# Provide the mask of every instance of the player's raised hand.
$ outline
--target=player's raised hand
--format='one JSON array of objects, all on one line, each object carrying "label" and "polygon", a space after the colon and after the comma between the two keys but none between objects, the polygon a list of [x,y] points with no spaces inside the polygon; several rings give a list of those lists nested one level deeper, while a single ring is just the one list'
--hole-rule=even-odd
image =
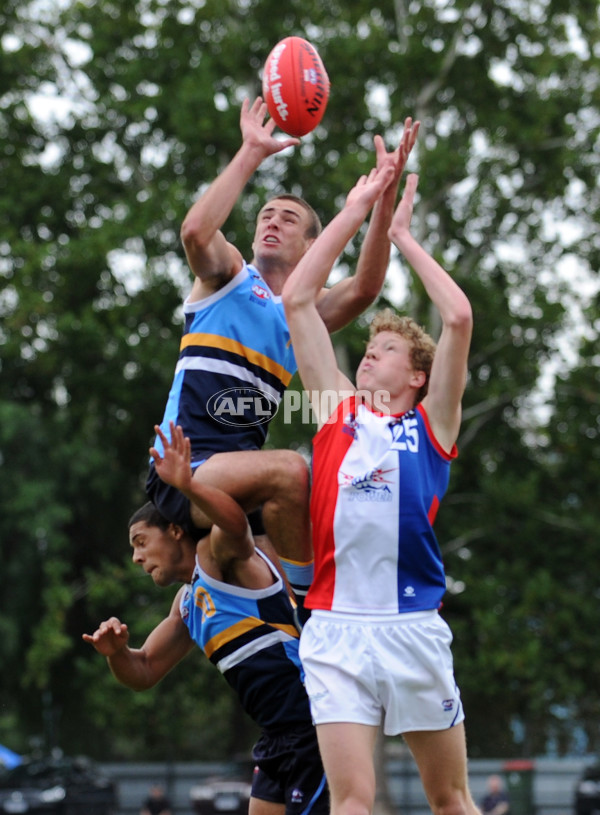
[{"label": "player's raised hand", "polygon": [[404,127],[401,139],[397,148],[389,152],[386,149],[384,141],[382,137],[377,134],[374,138],[374,144],[376,156],[376,164],[377,168],[382,168],[388,165],[393,166],[394,170],[394,183],[396,187],[404,170],[409,156],[416,142],[420,126],[420,121],[413,122],[412,117],[407,117],[404,123]]},{"label": "player's raised hand", "polygon": [[244,144],[257,150],[263,154],[263,158],[281,151],[288,147],[300,144],[300,139],[291,137],[283,138],[277,138],[273,135],[276,125],[275,121],[270,118],[266,119],[268,112],[267,105],[259,95],[251,105],[248,99],[243,100],[240,117],[240,127]]},{"label": "player's raised hand", "polygon": [[111,657],[127,645],[129,638],[128,626],[115,617],[112,617],[107,620],[102,622],[93,634],[83,634],[82,639],[90,644],[102,655],[106,657]]},{"label": "player's raised hand", "polygon": [[183,491],[188,489],[192,478],[191,465],[191,446],[189,438],[184,436],[182,428],[171,421],[170,426],[171,439],[169,440],[157,424],[154,429],[162,442],[164,450],[162,457],[155,447],[150,447],[150,454],[154,461],[156,471],[161,479],[167,483]]},{"label": "player's raised hand", "polygon": [[403,134],[399,145],[396,152],[397,156],[396,169],[399,177],[403,171],[409,156],[416,142],[420,126],[420,121],[413,121],[411,117],[407,117],[405,120]]},{"label": "player's raised hand", "polygon": [[364,175],[360,177],[355,185],[348,194],[346,201],[346,206],[358,205],[368,207],[372,206],[373,204],[391,182],[394,177],[394,167],[386,162],[385,166],[373,168],[368,175]]},{"label": "player's raised hand", "polygon": [[411,173],[407,177],[404,192],[394,214],[388,235],[391,241],[397,242],[404,234],[409,232],[412,216],[414,204],[414,199],[418,183],[418,174]]}]

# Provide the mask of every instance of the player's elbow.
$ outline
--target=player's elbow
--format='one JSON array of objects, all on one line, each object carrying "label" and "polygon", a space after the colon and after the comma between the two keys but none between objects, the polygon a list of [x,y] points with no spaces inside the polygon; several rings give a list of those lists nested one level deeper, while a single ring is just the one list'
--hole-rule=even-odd
[{"label": "player's elbow", "polygon": [[191,241],[193,236],[197,230],[196,231],[196,226],[191,220],[189,216],[187,216],[182,223],[180,229],[180,237],[183,243]]},{"label": "player's elbow", "polygon": [[307,294],[306,290],[304,290],[290,277],[284,285],[281,296],[286,315],[293,313],[307,305],[310,299]]},{"label": "player's elbow", "polygon": [[204,235],[201,224],[197,218],[188,215],[184,220],[180,229],[180,236],[183,246],[188,250],[193,248],[197,249],[201,249],[207,245],[211,236]]},{"label": "player's elbow", "polygon": [[130,687],[134,692],[138,693],[146,691],[151,689],[157,683],[137,683]]},{"label": "player's elbow", "polygon": [[155,674],[144,666],[138,665],[126,668],[108,658],[108,664],[112,674],[119,683],[136,692],[140,692],[148,690],[158,683],[161,677],[157,674]]},{"label": "player's elbow", "polygon": [[380,289],[378,288],[366,286],[361,284],[352,294],[351,301],[351,307],[353,312],[357,314],[361,314],[365,311],[376,301],[380,294]]},{"label": "player's elbow", "polygon": [[382,285],[382,280],[381,276],[367,273],[368,274],[358,274],[351,278],[351,288],[350,293],[354,302],[361,313],[367,308],[374,303],[381,293]]},{"label": "player's elbow", "polygon": [[149,690],[158,684],[159,677],[153,678],[150,675],[146,674],[130,678],[125,684],[132,690],[137,693]]},{"label": "player's elbow", "polygon": [[466,297],[456,304],[452,310],[451,314],[447,315],[444,321],[448,326],[457,331],[464,333],[471,333],[473,325],[473,314],[471,304]]},{"label": "player's elbow", "polygon": [[135,676],[123,674],[122,672],[114,668],[109,661],[109,667],[114,678],[122,685],[133,691],[138,692],[144,691],[150,689],[153,685],[153,683],[148,682],[146,678],[139,675]]}]

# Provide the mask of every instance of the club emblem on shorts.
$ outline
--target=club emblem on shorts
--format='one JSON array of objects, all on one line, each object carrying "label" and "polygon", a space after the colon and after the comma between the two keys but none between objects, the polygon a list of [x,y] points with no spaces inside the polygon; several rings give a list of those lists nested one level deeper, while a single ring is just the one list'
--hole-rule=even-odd
[{"label": "club emblem on shorts", "polygon": [[442,701],[442,706],[444,711],[446,712],[450,712],[453,710],[454,706],[454,700],[452,699],[446,699]]},{"label": "club emblem on shorts", "polygon": [[297,804],[302,803],[304,799],[304,795],[302,791],[297,788],[293,788],[291,796],[291,802]]}]

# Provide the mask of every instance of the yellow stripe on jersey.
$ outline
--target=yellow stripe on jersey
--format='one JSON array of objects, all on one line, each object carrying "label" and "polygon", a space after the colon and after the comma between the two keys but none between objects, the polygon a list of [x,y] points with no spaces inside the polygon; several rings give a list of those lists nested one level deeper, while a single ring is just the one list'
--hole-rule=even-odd
[{"label": "yellow stripe on jersey", "polygon": [[[224,645],[234,640],[241,635],[247,632],[265,625],[265,621],[255,618],[246,618],[220,632],[213,637],[204,645],[203,649],[206,655],[210,658],[214,652]],[[267,623],[270,627],[280,630],[292,637],[299,638],[299,633],[295,626],[290,624],[285,624]]]},{"label": "yellow stripe on jersey", "polygon": [[244,345],[238,341],[217,334],[201,333],[190,333],[184,335],[181,341],[180,350],[193,346],[206,346],[232,352],[245,358],[251,363],[274,375],[287,387],[292,379],[292,374],[274,360]]},{"label": "yellow stripe on jersey", "polygon": [[314,566],[314,559],[307,561],[299,561],[288,558],[280,557],[279,558],[282,563],[288,563],[294,566],[305,568]]}]

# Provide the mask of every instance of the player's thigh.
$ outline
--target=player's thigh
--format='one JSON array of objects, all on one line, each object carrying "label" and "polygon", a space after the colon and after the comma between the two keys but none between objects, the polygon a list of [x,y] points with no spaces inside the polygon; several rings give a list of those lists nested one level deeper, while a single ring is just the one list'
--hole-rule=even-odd
[{"label": "player's thigh", "polygon": [[281,803],[276,803],[252,797],[250,797],[249,804],[249,815],[285,815],[285,804]]},{"label": "player's thigh", "polygon": [[439,731],[425,731],[405,733],[404,738],[417,763],[427,798],[433,807],[447,806],[464,803],[469,811],[471,802],[468,787],[467,757],[464,725],[460,723],[448,729]]},{"label": "player's thigh", "polygon": [[222,489],[236,499],[246,511],[250,511],[273,497],[278,492],[288,494],[290,490],[297,489],[301,495],[308,490],[308,467],[300,454],[290,450],[257,450],[255,451],[239,451],[214,454],[194,471],[194,478]]},{"label": "player's thigh", "polygon": [[375,798],[375,773],[373,756],[377,734],[377,728],[373,726],[346,722],[336,722],[317,725],[317,735],[323,764],[328,782],[332,803],[337,807],[342,802],[349,799],[361,802],[370,812]]}]

